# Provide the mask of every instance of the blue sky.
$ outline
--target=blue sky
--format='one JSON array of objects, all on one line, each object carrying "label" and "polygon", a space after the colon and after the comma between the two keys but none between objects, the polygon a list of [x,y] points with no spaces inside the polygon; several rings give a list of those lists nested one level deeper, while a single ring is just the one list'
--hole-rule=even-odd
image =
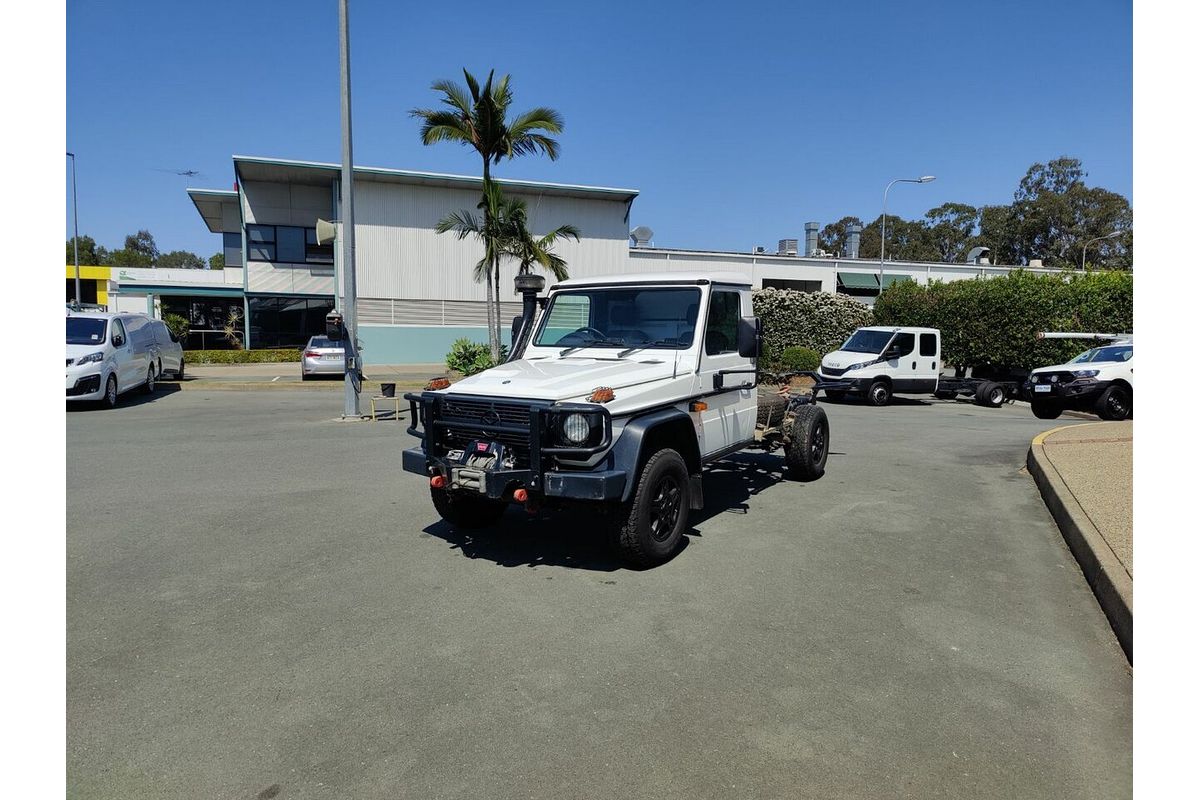
[{"label": "blue sky", "polygon": [[[567,120],[558,162],[531,156],[500,165],[500,177],[639,188],[630,223],[654,228],[656,246],[740,251],[802,236],[806,220],[825,224],[850,213],[870,220],[879,215],[883,188],[892,178],[935,174],[932,185],[897,185],[889,194],[889,212],[912,218],[943,202],[1006,203],[1030,164],[1067,154],[1083,159],[1089,182],[1132,197],[1132,14],[1130,2],[808,2],[740,4],[696,2],[523,3],[494,15],[495,3],[422,4],[351,0],[355,162],[364,165],[478,174],[477,156],[463,147],[421,145],[408,109],[434,104],[431,81],[490,69],[512,74],[516,110],[549,104]],[[336,162],[340,159],[336,0],[182,3],[67,1],[66,143],[78,155],[80,232],[113,249],[138,228],[149,228],[162,250],[187,249],[206,257],[220,249],[185,195],[184,187],[231,188],[233,153]],[[204,174],[190,179],[158,170],[187,170]],[[65,231],[71,232],[69,169]]]}]

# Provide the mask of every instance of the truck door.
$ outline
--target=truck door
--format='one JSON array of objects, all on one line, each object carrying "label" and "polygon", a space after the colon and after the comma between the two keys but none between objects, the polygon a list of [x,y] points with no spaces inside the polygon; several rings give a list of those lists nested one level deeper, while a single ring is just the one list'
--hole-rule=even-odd
[{"label": "truck door", "polygon": [[918,336],[918,350],[916,358],[917,365],[915,378],[920,386],[912,391],[923,393],[930,393],[936,391],[940,368],[941,359],[940,348],[940,337],[939,332],[921,332]]},{"label": "truck door", "polygon": [[894,392],[901,393],[912,393],[921,391],[917,377],[918,360],[916,350],[916,336],[910,332],[897,332],[885,351],[887,372],[892,378]]},{"label": "truck door", "polygon": [[755,360],[738,355],[737,334],[739,319],[753,315],[749,291],[715,286],[710,293],[700,357],[700,400],[708,406],[699,413],[698,437],[701,454],[707,456],[752,439],[757,412]]}]

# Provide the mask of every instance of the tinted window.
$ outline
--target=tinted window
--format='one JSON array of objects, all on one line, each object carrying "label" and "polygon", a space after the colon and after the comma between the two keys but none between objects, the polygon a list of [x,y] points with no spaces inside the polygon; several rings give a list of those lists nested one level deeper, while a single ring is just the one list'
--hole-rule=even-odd
[{"label": "tinted window", "polygon": [[66,317],[66,344],[102,344],[105,336],[106,321],[101,319],[82,317]]},{"label": "tinted window", "polygon": [[709,355],[736,352],[737,342],[737,328],[740,317],[740,300],[738,292],[714,291],[711,299],[705,334],[705,353]]},{"label": "tinted window", "polygon": [[933,356],[937,355],[937,338],[935,334],[929,333],[922,333],[920,336],[920,356]]},{"label": "tinted window", "polygon": [[914,334],[908,333],[897,334],[889,349],[897,352],[901,357],[912,353],[915,345],[915,338]]},{"label": "tinted window", "polygon": [[305,263],[305,232],[303,228],[295,227],[285,227],[281,226],[276,228],[276,256],[278,261],[289,263]]}]

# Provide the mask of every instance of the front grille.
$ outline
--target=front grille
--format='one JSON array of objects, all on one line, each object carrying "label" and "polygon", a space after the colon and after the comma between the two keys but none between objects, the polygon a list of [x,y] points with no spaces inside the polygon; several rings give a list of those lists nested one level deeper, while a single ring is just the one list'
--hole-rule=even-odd
[{"label": "front grille", "polygon": [[1039,373],[1031,376],[1030,382],[1037,384],[1065,384],[1070,383],[1076,380],[1076,376],[1072,372],[1062,371],[1057,372]]},{"label": "front grille", "polygon": [[467,420],[474,422],[483,421],[484,416],[493,411],[499,419],[498,424],[528,426],[530,417],[530,406],[507,403],[498,403],[486,400],[468,400],[457,398],[447,398],[441,402],[440,413],[444,419]]},{"label": "front grille", "polygon": [[[447,397],[438,403],[437,417],[440,424],[439,444],[445,449],[463,449],[473,440],[497,442],[508,448],[514,459],[514,467],[520,469],[530,467],[530,406],[516,403],[495,402],[484,399],[465,399],[457,397]],[[500,432],[487,430],[482,426],[497,425],[520,428],[520,432]]]},{"label": "front grille", "polygon": [[842,375],[848,370],[844,368],[841,369],[821,366],[819,372],[823,375],[833,377],[837,377]]}]

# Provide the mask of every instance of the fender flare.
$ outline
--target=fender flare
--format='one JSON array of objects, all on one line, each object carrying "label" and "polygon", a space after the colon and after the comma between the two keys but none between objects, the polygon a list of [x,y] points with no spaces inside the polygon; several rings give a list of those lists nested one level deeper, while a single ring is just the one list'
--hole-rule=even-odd
[{"label": "fender flare", "polygon": [[681,447],[674,447],[683,458],[693,479],[691,483],[692,505],[697,508],[696,502],[702,503],[699,478],[701,467],[699,448],[691,416],[675,407],[654,411],[635,417],[626,423],[609,454],[614,468],[625,470],[628,476],[622,493],[621,502],[628,501],[640,476],[641,467],[651,454],[651,448],[657,449],[657,439],[662,436],[682,436]]}]

